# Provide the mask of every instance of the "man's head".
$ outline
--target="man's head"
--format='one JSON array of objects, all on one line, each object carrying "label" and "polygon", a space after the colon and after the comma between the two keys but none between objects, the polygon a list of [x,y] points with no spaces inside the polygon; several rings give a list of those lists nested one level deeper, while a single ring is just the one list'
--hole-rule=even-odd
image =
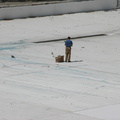
[{"label": "man's head", "polygon": [[71,39],[69,36],[68,39]]}]

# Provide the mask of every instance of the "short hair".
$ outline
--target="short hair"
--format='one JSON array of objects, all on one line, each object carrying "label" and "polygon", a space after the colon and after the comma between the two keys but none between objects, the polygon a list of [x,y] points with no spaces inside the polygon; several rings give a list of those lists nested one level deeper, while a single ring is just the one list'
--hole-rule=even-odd
[{"label": "short hair", "polygon": [[71,39],[69,36],[68,39]]}]

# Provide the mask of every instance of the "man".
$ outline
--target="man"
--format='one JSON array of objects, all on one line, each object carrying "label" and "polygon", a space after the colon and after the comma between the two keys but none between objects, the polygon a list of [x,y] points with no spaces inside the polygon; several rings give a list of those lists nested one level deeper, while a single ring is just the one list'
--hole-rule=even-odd
[{"label": "man", "polygon": [[66,53],[65,62],[72,62],[70,61],[71,57],[71,48],[73,44],[74,43],[70,40],[71,38],[69,36],[68,38],[65,42],[65,44],[66,48],[64,49],[66,49],[65,52]]}]

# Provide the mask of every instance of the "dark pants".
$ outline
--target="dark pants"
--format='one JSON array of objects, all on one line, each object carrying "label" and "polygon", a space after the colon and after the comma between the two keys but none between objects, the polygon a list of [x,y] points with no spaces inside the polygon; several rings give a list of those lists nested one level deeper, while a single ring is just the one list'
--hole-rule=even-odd
[{"label": "dark pants", "polygon": [[66,51],[65,49],[66,53],[65,62],[69,62],[71,58],[71,47],[66,47]]}]

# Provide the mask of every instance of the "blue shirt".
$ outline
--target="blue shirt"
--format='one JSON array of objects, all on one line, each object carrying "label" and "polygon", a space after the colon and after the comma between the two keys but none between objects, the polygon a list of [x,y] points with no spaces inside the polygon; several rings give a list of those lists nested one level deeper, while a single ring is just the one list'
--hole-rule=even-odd
[{"label": "blue shirt", "polygon": [[73,44],[74,43],[70,40],[66,40],[65,43],[66,48],[67,47],[71,47]]}]

